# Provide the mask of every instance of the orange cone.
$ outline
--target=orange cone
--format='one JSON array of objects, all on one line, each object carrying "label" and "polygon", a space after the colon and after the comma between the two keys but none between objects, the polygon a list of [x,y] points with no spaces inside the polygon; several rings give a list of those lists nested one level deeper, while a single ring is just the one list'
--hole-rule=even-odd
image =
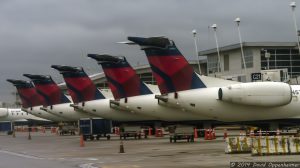
[{"label": "orange cone", "polygon": [[123,142],[121,139],[120,144],[120,148],[119,153],[125,153]]},{"label": "orange cone", "polygon": [[84,141],[83,135],[81,133],[80,138],[80,147],[84,147],[85,146]]},{"label": "orange cone", "polygon": [[207,134],[207,140],[212,140],[212,133],[211,129],[208,129]]},{"label": "orange cone", "polygon": [[208,132],[205,128],[204,132],[205,130],[204,135],[204,140],[208,140]]},{"label": "orange cone", "polygon": [[148,132],[148,136],[151,136],[152,134],[152,129],[153,128],[149,127]]},{"label": "orange cone", "polygon": [[197,128],[194,128],[194,139],[197,139],[198,137],[198,135]]},{"label": "orange cone", "polygon": [[116,127],[116,131],[115,129],[116,135],[120,135],[120,128],[118,127]]},{"label": "orange cone", "polygon": [[216,129],[212,129],[212,139],[216,139],[215,130]]},{"label": "orange cone", "polygon": [[224,129],[224,139],[226,139],[228,135],[227,133],[227,129]]}]

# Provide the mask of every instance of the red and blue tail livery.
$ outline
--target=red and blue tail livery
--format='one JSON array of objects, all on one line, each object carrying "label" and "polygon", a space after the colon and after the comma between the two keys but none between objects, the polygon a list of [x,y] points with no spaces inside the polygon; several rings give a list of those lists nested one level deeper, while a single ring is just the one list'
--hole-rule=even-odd
[{"label": "red and blue tail livery", "polygon": [[206,88],[205,84],[202,82],[188,62],[181,53],[176,46],[174,42],[164,37],[152,37],[148,38],[136,37],[128,37],[128,40],[132,42],[141,46],[141,49],[145,51],[146,55],[151,67],[153,74],[156,79],[161,93],[164,94],[186,90],[201,88]]},{"label": "red and blue tail livery", "polygon": [[13,84],[17,89],[17,91],[21,99],[23,108],[27,108],[41,105],[46,106],[48,105],[45,100],[41,95],[39,95],[31,82],[20,80],[7,79],[7,81]]},{"label": "red and blue tail livery", "polygon": [[63,76],[67,86],[69,94],[70,94],[74,103],[76,103],[94,100],[101,99],[105,99],[105,98],[102,93],[98,90],[92,81],[82,68],[80,67],[63,66],[59,65],[52,65],[51,67],[59,71]]},{"label": "red and blue tail livery", "polygon": [[53,80],[51,77],[51,76],[40,75],[24,74],[24,76],[29,78],[30,79],[31,79],[35,86],[38,93],[44,97],[48,104],[53,105],[66,103],[70,103],[70,101],[58,86]]},{"label": "red and blue tail livery", "polygon": [[141,81],[139,77],[136,73],[134,69],[130,66],[125,57],[120,57],[108,55],[88,54],[88,57],[95,59],[102,67],[109,84],[109,86],[111,89],[115,99],[119,99],[123,98],[136,96],[143,95],[152,94],[152,93],[148,87]]}]

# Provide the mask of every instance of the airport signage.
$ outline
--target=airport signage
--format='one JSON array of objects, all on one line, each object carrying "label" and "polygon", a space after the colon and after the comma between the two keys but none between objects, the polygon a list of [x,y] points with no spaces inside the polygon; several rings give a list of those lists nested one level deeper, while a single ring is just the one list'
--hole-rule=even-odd
[{"label": "airport signage", "polygon": [[261,79],[262,74],[260,73],[252,73],[251,76],[252,81],[258,80],[262,80]]}]

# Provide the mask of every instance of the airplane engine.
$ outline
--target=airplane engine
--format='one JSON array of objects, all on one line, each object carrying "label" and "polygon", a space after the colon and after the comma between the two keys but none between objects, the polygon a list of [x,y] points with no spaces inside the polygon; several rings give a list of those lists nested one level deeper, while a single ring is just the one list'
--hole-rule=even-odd
[{"label": "airplane engine", "polygon": [[0,119],[2,117],[6,117],[8,114],[8,110],[5,108],[0,108]]},{"label": "airplane engine", "polygon": [[218,98],[223,101],[233,103],[245,105],[262,106],[268,107],[279,106],[285,105],[290,103],[292,99],[292,91],[291,86],[285,83],[275,82],[254,82],[252,83],[248,83],[236,84],[229,86],[220,88],[218,92]]}]

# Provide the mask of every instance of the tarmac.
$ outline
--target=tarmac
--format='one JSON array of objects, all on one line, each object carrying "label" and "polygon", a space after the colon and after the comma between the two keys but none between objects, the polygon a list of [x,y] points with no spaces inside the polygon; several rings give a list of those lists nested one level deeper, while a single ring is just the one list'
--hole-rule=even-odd
[{"label": "tarmac", "polygon": [[151,168],[155,167],[178,168],[176,167],[199,168],[230,167],[230,161],[234,162],[238,161],[245,162],[261,161],[265,162],[274,161],[280,161],[285,162],[287,161],[300,162],[299,155],[260,156],[251,156],[251,154],[224,154],[225,142],[222,136],[214,140],[205,140],[202,138],[197,139],[195,143],[188,143],[185,141],[179,141],[176,143],[170,143],[168,135],[162,138],[151,137],[147,139],[135,140],[133,139],[123,140],[125,153],[119,153],[120,149],[120,138],[113,135],[111,140],[101,139],[98,141],[86,141],[84,147],[80,147],[79,140],[79,136],[59,136],[50,132],[42,133],[31,133],[32,139],[28,141],[28,133],[21,132],[17,132],[15,139],[10,135],[0,134],[0,168],[53,168],[55,167],[62,168],[138,168],[142,167]]}]

